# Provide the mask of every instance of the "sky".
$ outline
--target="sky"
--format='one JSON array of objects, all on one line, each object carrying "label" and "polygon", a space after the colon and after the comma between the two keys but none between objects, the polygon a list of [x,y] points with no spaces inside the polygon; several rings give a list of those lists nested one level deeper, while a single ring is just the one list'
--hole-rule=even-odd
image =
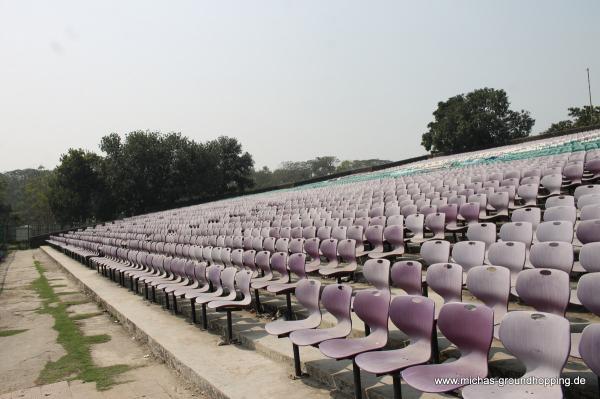
[{"label": "sky", "polygon": [[123,135],[133,130],[174,131],[201,142],[223,135],[236,137],[253,156],[257,167],[275,167],[284,161],[299,161],[330,154],[342,159],[400,159],[425,154],[419,141],[439,101],[485,86],[507,90],[512,109],[528,109],[536,122],[533,132],[541,132],[553,122],[567,118],[567,107],[588,104],[586,69],[590,67],[593,97],[600,104],[600,2],[596,0],[564,1],[459,1],[360,1],[314,0],[124,1],[0,0],[0,171],[41,166],[52,169],[69,147],[98,151],[101,137],[114,131]]}]

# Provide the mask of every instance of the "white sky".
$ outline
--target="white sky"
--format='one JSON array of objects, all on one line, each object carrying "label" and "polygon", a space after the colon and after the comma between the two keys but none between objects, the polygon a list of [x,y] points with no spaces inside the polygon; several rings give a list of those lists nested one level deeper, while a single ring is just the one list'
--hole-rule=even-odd
[{"label": "white sky", "polygon": [[592,85],[600,94],[600,3],[596,1],[322,1],[247,1],[60,1],[0,0],[0,171],[43,165],[51,169],[70,146],[98,151],[99,138],[111,132],[123,133],[139,129],[178,131],[201,142],[222,135],[237,137],[254,157],[257,166],[273,167],[286,160],[305,160],[321,155],[335,155],[342,159],[378,158],[396,160],[425,153],[419,143],[438,101],[484,86],[506,89],[514,109],[529,109],[536,120],[534,133],[545,129],[553,122],[567,117],[567,107],[587,104],[586,66],[592,71]]}]

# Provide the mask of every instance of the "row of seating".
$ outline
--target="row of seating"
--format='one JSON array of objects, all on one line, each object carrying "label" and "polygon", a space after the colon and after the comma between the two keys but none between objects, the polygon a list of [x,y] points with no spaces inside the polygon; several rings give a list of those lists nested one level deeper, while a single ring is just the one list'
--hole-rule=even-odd
[{"label": "row of seating", "polygon": [[[568,306],[587,312],[593,322],[600,309],[593,293],[600,285],[600,185],[595,184],[599,176],[598,132],[588,133],[541,141],[513,150],[502,149],[431,160],[368,175],[356,175],[327,183],[133,217],[51,238],[50,243],[153,301],[159,299],[176,312],[188,303],[195,323],[197,305],[201,306],[203,327],[207,327],[207,309],[223,310],[228,314],[228,341],[232,339],[231,312],[252,306],[261,313],[260,295],[264,292],[286,296],[286,319],[266,325],[267,332],[292,339],[297,373],[301,373],[298,346],[317,345],[327,357],[354,359],[356,395],[361,395],[360,369],[378,374],[391,374],[397,394],[401,394],[400,379],[420,390],[441,393],[467,384],[432,384],[433,379],[446,376],[483,377],[488,374],[488,353],[493,337],[500,339],[505,348],[526,364],[526,376],[545,370],[544,376],[559,377],[569,355],[581,358],[598,375],[598,326],[591,322],[581,334],[570,334],[570,321],[565,317]],[[463,353],[458,360],[437,365],[437,329]],[[388,340],[388,319],[409,337],[409,346],[398,350],[384,350]],[[366,338],[349,338],[353,311],[365,324]],[[530,388],[532,396],[562,397],[560,386]],[[292,320],[292,294],[305,309],[307,319]],[[481,385],[463,388],[462,397],[489,396]],[[331,329],[323,324],[320,305],[339,320]],[[515,299],[531,310],[508,309]],[[551,357],[538,354],[547,341]],[[516,388],[494,388],[497,392]],[[363,290],[364,279],[370,288]]]}]

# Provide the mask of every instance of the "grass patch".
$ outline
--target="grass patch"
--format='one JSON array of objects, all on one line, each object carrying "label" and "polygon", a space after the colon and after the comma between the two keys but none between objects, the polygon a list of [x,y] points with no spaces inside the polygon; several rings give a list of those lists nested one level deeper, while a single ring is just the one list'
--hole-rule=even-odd
[{"label": "grass patch", "polygon": [[90,313],[85,313],[77,314],[73,316],[71,316],[71,320],[75,320],[74,321],[87,319],[89,318],[98,316],[103,314],[103,312],[92,312]]},{"label": "grass patch", "polygon": [[0,337],[6,337],[18,334],[29,330],[25,329],[16,329],[14,330],[0,330]]},{"label": "grass patch", "polygon": [[56,361],[49,361],[41,372],[36,383],[41,384],[47,384],[65,380],[82,380],[86,382],[95,382],[97,390],[106,390],[118,383],[116,377],[132,368],[127,365],[117,365],[106,367],[98,367],[93,362],[91,354],[91,345],[110,341],[110,336],[105,334],[85,336],[75,321],[69,314],[67,310],[70,305],[90,302],[88,301],[78,301],[64,302],[60,300],[60,296],[55,292],[44,275],[45,270],[39,260],[33,263],[41,276],[32,283],[32,288],[36,291],[42,300],[42,306],[39,310],[40,313],[51,315],[55,321],[53,328],[58,332],[57,342],[63,346],[67,354]]},{"label": "grass patch", "polygon": [[[63,301],[62,303],[66,306],[68,307],[69,306],[85,304],[90,303],[90,300],[85,299],[83,300],[79,300]],[[61,294],[56,294],[59,295]]]}]

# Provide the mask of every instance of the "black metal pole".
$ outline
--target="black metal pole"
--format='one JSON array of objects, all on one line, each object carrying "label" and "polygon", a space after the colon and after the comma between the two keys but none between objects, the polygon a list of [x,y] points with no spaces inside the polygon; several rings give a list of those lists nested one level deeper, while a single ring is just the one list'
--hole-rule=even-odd
[{"label": "black metal pole", "polygon": [[293,352],[294,360],[295,376],[298,377],[302,377],[301,365],[300,360],[299,347],[295,344],[293,342]]},{"label": "black metal pole", "polygon": [[362,391],[361,382],[360,369],[357,365],[355,359],[353,359],[353,363],[352,361],[353,367],[354,386],[355,394],[355,399],[362,399]]},{"label": "black metal pole", "polygon": [[396,373],[392,375],[393,383],[393,391],[394,399],[402,399],[401,387],[401,383],[400,374]]}]

